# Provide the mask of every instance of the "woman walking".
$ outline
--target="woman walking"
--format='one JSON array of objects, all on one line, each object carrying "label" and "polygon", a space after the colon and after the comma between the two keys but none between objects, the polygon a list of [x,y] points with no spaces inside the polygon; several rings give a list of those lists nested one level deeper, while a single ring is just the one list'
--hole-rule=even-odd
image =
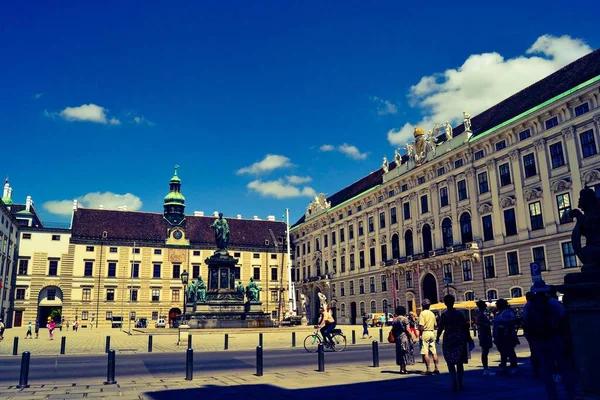
[{"label": "woman walking", "polygon": [[56,323],[52,320],[50,320],[47,325],[47,327],[49,332],[50,340],[53,340],[54,331],[56,327]]},{"label": "woman walking", "polygon": [[362,338],[365,339],[365,337],[371,338],[371,336],[369,333],[367,321],[368,321],[367,314],[363,315],[363,333]]},{"label": "woman walking", "polygon": [[409,325],[409,321],[406,315],[406,309],[401,306],[397,306],[395,312],[395,319],[392,328],[392,334],[394,338],[396,350],[396,363],[400,368],[400,374],[407,374],[406,365],[414,365],[414,351]]},{"label": "woman walking", "polygon": [[468,351],[474,349],[474,343],[469,331],[469,325],[462,313],[454,309],[455,298],[451,295],[445,295],[444,300],[447,310],[441,317],[439,323],[436,343],[438,343],[443,332],[443,354],[449,370],[452,381],[452,389],[455,393],[458,390],[464,390],[463,378],[464,372],[464,364],[468,362]]},{"label": "woman walking", "polygon": [[482,350],[482,364],[484,369],[483,374],[485,376],[492,376],[496,374],[488,369],[488,358],[489,352],[493,345],[491,330],[491,323],[486,314],[487,306],[486,302],[482,300],[478,300],[476,304],[479,311],[476,318],[477,331],[479,332],[479,343]]},{"label": "woman walking", "polygon": [[[519,342],[516,329],[516,318],[506,299],[499,299],[496,303],[498,311],[494,319],[493,328],[493,338],[496,345],[501,356],[501,368],[503,374],[509,373],[511,375],[517,374],[517,357],[515,351],[515,347]],[[510,370],[507,369],[507,362],[510,362]]]}]

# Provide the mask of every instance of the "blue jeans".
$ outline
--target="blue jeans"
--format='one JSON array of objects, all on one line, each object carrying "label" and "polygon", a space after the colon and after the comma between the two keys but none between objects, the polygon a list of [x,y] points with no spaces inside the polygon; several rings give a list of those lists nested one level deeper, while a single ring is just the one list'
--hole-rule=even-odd
[{"label": "blue jeans", "polygon": [[336,326],[336,322],[328,324],[326,323],[320,330],[320,331],[326,343],[332,343],[333,341],[331,335],[332,331]]},{"label": "blue jeans", "polygon": [[365,323],[363,326],[363,336],[365,335],[369,335],[368,327]]}]

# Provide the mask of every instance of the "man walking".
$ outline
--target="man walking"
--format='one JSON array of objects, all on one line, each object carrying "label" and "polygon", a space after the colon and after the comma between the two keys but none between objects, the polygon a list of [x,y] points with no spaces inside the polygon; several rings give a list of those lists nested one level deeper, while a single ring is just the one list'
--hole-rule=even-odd
[{"label": "man walking", "polygon": [[367,314],[363,315],[363,333],[362,338],[365,339],[365,337],[371,338],[371,335],[369,334],[367,320],[368,322]]},{"label": "man walking", "polygon": [[27,327],[27,331],[26,334],[25,339],[30,338],[28,339],[33,339],[32,334],[32,324],[30,320]]},{"label": "man walking", "polygon": [[[439,374],[438,365],[438,359],[435,341],[435,332],[434,334],[436,318],[434,313],[429,310],[431,303],[429,299],[423,299],[422,306],[423,310],[419,317],[419,323],[420,339],[422,343],[421,353],[424,357],[426,366],[426,371],[422,372],[422,375],[426,375]],[[431,373],[430,366],[430,354],[432,355],[434,366],[434,371]]]}]

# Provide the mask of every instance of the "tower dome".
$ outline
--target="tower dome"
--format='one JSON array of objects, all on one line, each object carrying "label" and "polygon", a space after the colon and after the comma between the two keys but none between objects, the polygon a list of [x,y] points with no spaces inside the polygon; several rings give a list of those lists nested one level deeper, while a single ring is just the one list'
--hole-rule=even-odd
[{"label": "tower dome", "polygon": [[179,166],[176,164],[174,174],[169,183],[170,189],[169,193],[164,197],[164,216],[171,224],[178,225],[184,220],[185,198],[181,192],[181,181],[177,173]]}]

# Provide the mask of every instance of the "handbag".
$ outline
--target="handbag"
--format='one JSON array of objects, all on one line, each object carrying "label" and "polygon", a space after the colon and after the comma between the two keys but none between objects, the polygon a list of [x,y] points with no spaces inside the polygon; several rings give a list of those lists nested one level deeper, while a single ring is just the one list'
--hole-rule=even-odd
[{"label": "handbag", "polygon": [[388,342],[391,343],[395,343],[395,338],[393,334],[393,330],[390,330],[388,336]]}]

